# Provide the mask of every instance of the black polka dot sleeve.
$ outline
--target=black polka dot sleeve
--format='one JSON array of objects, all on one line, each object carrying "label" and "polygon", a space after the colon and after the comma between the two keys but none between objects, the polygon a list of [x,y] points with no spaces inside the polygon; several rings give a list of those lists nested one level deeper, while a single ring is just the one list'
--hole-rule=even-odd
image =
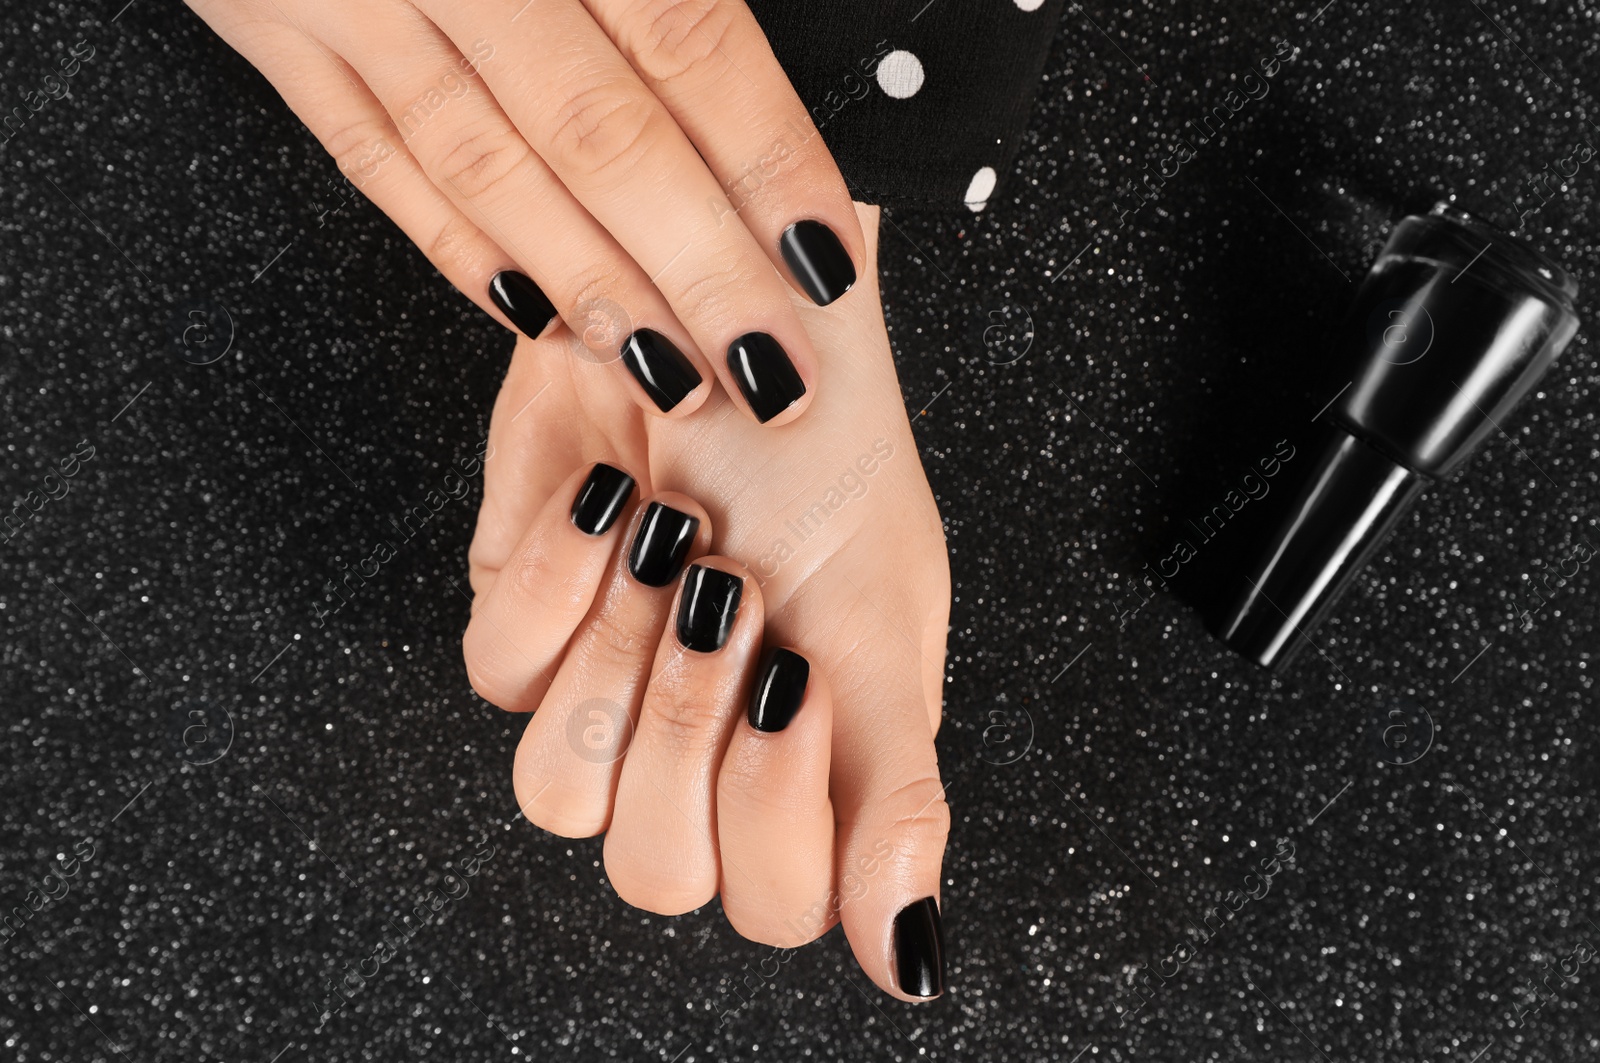
[{"label": "black polka dot sleeve", "polygon": [[1005,183],[1061,14],[1062,0],[916,0],[910,3],[862,3],[849,0],[749,0],[750,6],[858,200],[888,206],[980,211]]}]

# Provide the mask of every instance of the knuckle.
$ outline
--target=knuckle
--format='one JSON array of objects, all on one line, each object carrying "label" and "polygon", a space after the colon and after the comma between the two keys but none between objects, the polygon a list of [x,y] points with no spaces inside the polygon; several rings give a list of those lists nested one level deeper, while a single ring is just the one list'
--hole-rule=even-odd
[{"label": "knuckle", "polygon": [[[752,270],[741,264],[731,265],[708,265],[697,275],[683,284],[674,295],[672,302],[681,320],[699,322],[703,328],[715,331],[718,323],[739,319],[748,314],[751,293],[761,291],[761,278]],[[714,260],[721,256],[708,256]]]},{"label": "knuckle", "polygon": [[686,753],[702,749],[719,728],[722,715],[718,707],[718,699],[699,684],[684,681],[682,676],[673,676],[670,671],[659,673],[653,677],[649,689],[646,708],[653,728],[657,730],[668,748]]},{"label": "knuckle", "polygon": [[436,264],[459,263],[470,259],[480,238],[479,230],[464,216],[457,214],[447,220],[423,249],[427,258]]},{"label": "knuckle", "polygon": [[587,349],[596,360],[609,360],[617,356],[625,337],[633,331],[634,316],[628,307],[633,301],[622,267],[614,263],[607,262],[580,269],[563,312],[575,342]]},{"label": "knuckle", "polygon": [[622,269],[612,262],[602,262],[581,267],[575,273],[569,290],[570,304],[574,311],[581,314],[596,308],[609,308],[622,290],[624,282]]},{"label": "knuckle", "polygon": [[395,149],[388,134],[388,123],[376,119],[363,118],[332,129],[320,138],[323,147],[334,160],[340,172],[348,176],[367,177],[374,171],[376,163],[394,153]]},{"label": "knuckle", "polygon": [[[743,755],[726,755],[720,767],[717,780],[718,807],[734,810],[750,820],[788,821],[815,813],[829,806],[826,766],[819,764],[820,772],[810,766],[787,762],[777,766],[771,756],[753,755],[747,747]],[[783,779],[782,785],[774,785],[777,778]]]},{"label": "knuckle", "polygon": [[594,655],[598,666],[609,670],[613,668],[633,668],[641,658],[652,654],[657,640],[654,633],[631,625],[617,615],[617,611],[602,608],[590,619],[585,634],[585,651]]},{"label": "knuckle", "polygon": [[942,852],[949,833],[951,817],[944,786],[935,774],[919,776],[894,787],[890,792],[862,807],[853,819],[847,815],[842,822],[867,831],[886,841],[898,852]]},{"label": "knuckle", "polygon": [[456,138],[438,155],[431,168],[441,182],[464,198],[471,200],[490,194],[518,170],[528,157],[530,151],[514,130],[507,127],[466,132]]},{"label": "knuckle", "polygon": [[758,758],[729,756],[725,759],[720,767],[717,784],[719,806],[738,806],[743,809],[761,810],[770,808],[770,799],[766,796],[770,789],[766,784],[770,776],[770,767]]},{"label": "knuckle", "polygon": [[650,0],[639,13],[643,31],[633,51],[642,72],[648,79],[665,83],[705,71],[707,64],[726,64],[724,46],[736,23],[737,11],[725,0]]},{"label": "knuckle", "polygon": [[499,579],[508,579],[517,617],[552,619],[579,616],[586,610],[592,595],[592,584],[587,575],[563,574],[560,566],[554,564],[546,551],[536,546],[513,557]]},{"label": "knuckle", "polygon": [[590,80],[573,90],[556,110],[556,120],[550,132],[551,143],[556,153],[582,172],[593,175],[625,166],[637,158],[647,141],[656,114],[649,100],[618,76]]}]

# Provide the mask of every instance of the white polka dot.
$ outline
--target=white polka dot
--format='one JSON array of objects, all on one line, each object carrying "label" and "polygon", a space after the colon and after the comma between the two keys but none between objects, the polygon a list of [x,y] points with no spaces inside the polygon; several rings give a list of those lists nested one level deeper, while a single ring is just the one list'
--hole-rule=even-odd
[{"label": "white polka dot", "polygon": [[965,205],[975,212],[981,211],[986,207],[988,198],[995,188],[997,181],[996,171],[991,167],[986,166],[979,169],[974,175],[964,197]]},{"label": "white polka dot", "polygon": [[1043,5],[1044,0],[1014,0],[1017,7],[1023,11],[1028,12],[1036,10]]},{"label": "white polka dot", "polygon": [[895,50],[883,57],[876,70],[876,78],[883,91],[892,98],[903,99],[913,96],[923,85],[925,78],[924,68],[917,56],[907,50]]}]

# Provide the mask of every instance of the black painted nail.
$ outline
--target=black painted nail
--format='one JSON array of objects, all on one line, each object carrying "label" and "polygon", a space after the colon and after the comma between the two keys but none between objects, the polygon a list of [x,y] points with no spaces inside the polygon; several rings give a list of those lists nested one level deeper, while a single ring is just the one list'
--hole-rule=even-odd
[{"label": "black painted nail", "polygon": [[501,310],[517,329],[530,338],[537,338],[557,315],[556,308],[530,277],[513,270],[501,270],[491,279],[488,290],[491,301]]},{"label": "black painted nail", "polygon": [[702,378],[690,360],[664,335],[649,329],[639,329],[628,336],[621,349],[621,360],[662,413],[670,411],[702,382]]},{"label": "black painted nail", "polygon": [[629,571],[638,582],[652,587],[663,587],[673,582],[682,570],[699,525],[699,519],[671,508],[659,502],[651,502],[635,536],[629,559]]},{"label": "black painted nail", "polygon": [[776,339],[766,333],[752,332],[738,338],[729,346],[728,365],[742,393],[759,422],[765,423],[781,413],[800,399],[806,393],[806,387],[786,352]]},{"label": "black painted nail", "polygon": [[621,470],[603,463],[597,463],[575,497],[571,511],[572,524],[587,535],[598,536],[609,530],[623,511],[635,485],[634,478]]},{"label": "black painted nail", "polygon": [[743,590],[743,579],[730,573],[700,565],[691,565],[688,571],[676,618],[676,632],[679,643],[686,649],[702,653],[716,652],[725,645],[736,620]]},{"label": "black painted nail", "polygon": [[908,995],[925,998],[937,997],[944,992],[944,967],[942,925],[938,904],[932,896],[910,904],[898,913],[894,922],[894,944],[899,988]]},{"label": "black painted nail", "polygon": [[844,295],[855,283],[857,274],[849,253],[833,231],[822,222],[810,219],[795,222],[784,231],[779,241],[781,254],[792,272],[812,301],[821,307],[827,305]]},{"label": "black painted nail", "polygon": [[765,732],[778,732],[787,727],[799,710],[804,699],[809,675],[809,663],[806,658],[790,650],[776,647],[766,651],[758,675],[758,680],[748,705],[747,718],[751,728]]}]

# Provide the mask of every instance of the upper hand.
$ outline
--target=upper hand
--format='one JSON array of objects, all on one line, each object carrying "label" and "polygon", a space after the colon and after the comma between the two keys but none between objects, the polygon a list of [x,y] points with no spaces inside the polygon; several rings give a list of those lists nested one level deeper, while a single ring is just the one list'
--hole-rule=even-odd
[{"label": "upper hand", "polygon": [[189,0],[191,8],[266,75],[356,185],[396,222],[450,281],[503,323],[536,337],[559,315],[580,340],[567,345],[580,357],[622,363],[634,400],[650,412],[686,415],[704,402],[716,378],[743,409],[769,424],[788,423],[807,406],[819,374],[815,351],[787,295],[786,284],[826,303],[852,285],[865,243],[843,178],[743,0],[253,0]]}]

